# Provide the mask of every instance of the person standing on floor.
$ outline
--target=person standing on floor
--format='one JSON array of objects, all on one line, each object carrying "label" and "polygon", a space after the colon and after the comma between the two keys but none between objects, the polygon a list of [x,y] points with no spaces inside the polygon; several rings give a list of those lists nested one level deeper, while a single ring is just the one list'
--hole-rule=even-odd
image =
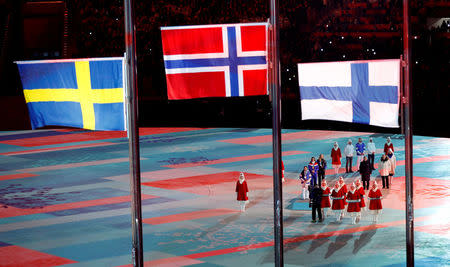
[{"label": "person standing on floor", "polygon": [[350,187],[350,191],[348,191],[347,196],[347,200],[348,204],[347,213],[351,216],[352,220],[352,224],[356,224],[356,220],[358,219],[358,223],[359,222],[361,210],[360,205],[360,195],[359,191],[356,190],[356,187],[353,183]]},{"label": "person standing on floor", "polygon": [[[358,178],[355,182],[356,190],[359,192],[360,196],[360,206],[361,210],[366,210],[365,200],[364,199],[365,195],[365,191],[362,185],[361,186],[361,182]],[[361,219],[361,213],[359,213],[359,219],[358,217],[357,221],[358,223]]]},{"label": "person standing on floor", "polygon": [[360,163],[363,159],[366,149],[365,145],[362,140],[362,138],[358,138],[358,144],[357,142],[355,146],[356,148],[357,161],[356,166],[358,169]]},{"label": "person standing on floor", "polygon": [[344,199],[344,195],[339,183],[337,182],[336,182],[334,187],[331,191],[332,207],[333,212],[334,212],[336,217],[336,221],[338,221],[342,220],[343,214],[344,208],[345,210]]},{"label": "person standing on floor", "polygon": [[378,168],[382,181],[383,189],[387,187],[388,190],[389,188],[389,183],[388,179],[389,173],[391,169],[390,162],[388,158],[385,154],[383,154],[378,164]]},{"label": "person standing on floor", "polygon": [[245,177],[243,172],[241,172],[238,180],[236,184],[236,188],[235,190],[237,194],[237,200],[239,203],[241,212],[245,212],[245,207],[248,202],[248,191],[249,193],[248,187],[246,182]]},{"label": "person standing on floor", "polygon": [[308,169],[311,174],[311,182],[312,186],[315,186],[317,183],[318,176],[319,166],[314,157],[312,157],[310,163],[308,165]]},{"label": "person standing on floor", "polygon": [[321,206],[322,210],[323,217],[328,217],[328,211],[331,206],[330,200],[330,196],[331,192],[329,186],[328,188],[326,180],[322,180],[321,186],[322,192]]},{"label": "person standing on floor", "polygon": [[338,181],[340,186],[340,190],[341,190],[344,197],[344,205],[343,216],[347,215],[346,214],[347,207],[348,203],[346,200],[346,198],[348,191],[347,185],[346,185],[344,180],[342,176],[340,178],[339,176],[339,181]]},{"label": "person standing on floor", "polygon": [[334,143],[333,147],[331,151],[332,167],[334,169],[334,173],[337,177],[337,175],[341,166],[341,157],[342,157],[340,148],[339,147],[337,142],[334,142]]},{"label": "person standing on floor", "polygon": [[362,185],[360,180],[358,178],[355,182],[356,190],[360,193],[361,197],[361,200],[360,205],[362,210],[365,210],[366,205],[365,204],[364,198],[365,194],[365,191]]},{"label": "person standing on floor", "polygon": [[320,154],[318,159],[317,162],[319,168],[318,169],[318,184],[320,184],[323,182],[321,181],[325,179],[325,172],[327,167],[327,163],[325,159],[323,154]]},{"label": "person standing on floor", "polygon": [[372,138],[370,138],[367,147],[368,157],[369,163],[371,167],[372,170],[375,170],[374,166],[374,162],[375,158],[376,148],[375,143],[374,143]]},{"label": "person standing on floor", "polygon": [[[343,194],[345,197],[348,191],[347,185],[346,185],[344,180],[342,176],[340,177],[339,178],[339,182],[338,180],[340,188],[343,192]],[[347,204],[346,199],[344,196],[344,205],[347,206],[348,202]]]},{"label": "person standing on floor", "polygon": [[312,221],[310,222],[315,223],[316,221],[316,212],[318,215],[319,222],[323,222],[322,212],[321,210],[322,190],[317,183],[312,190],[310,200],[310,206],[312,209]]},{"label": "person standing on floor", "polygon": [[366,156],[364,156],[363,161],[360,163],[359,170],[361,177],[361,179],[363,182],[364,189],[369,189],[369,184],[370,178],[372,171],[370,164]]},{"label": "person standing on floor", "polygon": [[352,142],[349,138],[348,143],[344,150],[344,153],[346,157],[346,173],[352,173],[352,161],[354,153],[354,145],[353,147]]},{"label": "person standing on floor", "polygon": [[392,186],[392,179],[395,174],[396,164],[396,157],[392,149],[389,149],[387,156],[388,159],[390,163],[389,177],[388,181],[390,186],[391,184]]},{"label": "person standing on floor", "polygon": [[301,183],[302,193],[302,199],[304,200],[308,198],[309,198],[310,183],[311,181],[311,175],[307,167],[308,166],[304,166],[303,171],[300,173],[299,178]]},{"label": "person standing on floor", "polygon": [[382,201],[381,203],[382,195],[381,190],[379,189],[377,184],[375,180],[372,185],[372,189],[370,190],[368,194],[369,206],[369,210],[371,211],[372,215],[372,221],[377,223],[379,214],[381,214],[382,210]]},{"label": "person standing on floor", "polygon": [[384,154],[388,154],[389,149],[393,149],[391,150],[394,151],[394,148],[392,143],[391,142],[391,138],[389,137],[387,137],[386,142],[384,146]]}]

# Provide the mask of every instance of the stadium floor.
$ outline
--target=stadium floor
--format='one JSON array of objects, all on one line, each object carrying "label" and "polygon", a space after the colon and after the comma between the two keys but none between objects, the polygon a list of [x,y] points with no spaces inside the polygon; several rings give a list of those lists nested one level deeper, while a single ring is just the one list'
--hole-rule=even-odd
[{"label": "stadium floor", "polygon": [[[144,257],[147,266],[274,266],[273,242],[272,146],[270,129],[166,128],[141,128],[141,160]],[[131,264],[131,219],[130,215],[128,141],[124,133],[58,129],[0,133],[0,266],[122,266]],[[342,150],[349,138],[362,137],[366,143],[371,135],[380,152],[387,136],[382,134],[347,132],[283,130],[283,157],[287,180],[283,185],[284,229],[284,266],[406,266],[404,183],[404,141],[400,135],[391,136],[395,147],[398,165],[391,190],[382,189],[384,210],[378,223],[374,225],[365,211],[360,224],[352,225],[348,217],[338,223],[328,216],[323,223],[312,224],[309,210],[293,210],[292,205],[299,197],[298,173],[311,157],[323,153],[330,166],[330,151],[334,141],[338,141]],[[450,266],[450,260],[450,139],[414,136],[415,266]],[[250,192],[250,202],[246,213],[240,213],[234,190],[239,171],[245,171]],[[347,185],[359,176],[355,173],[343,174]],[[331,182],[337,179],[328,169],[326,179]],[[381,179],[376,170],[371,179]]]}]

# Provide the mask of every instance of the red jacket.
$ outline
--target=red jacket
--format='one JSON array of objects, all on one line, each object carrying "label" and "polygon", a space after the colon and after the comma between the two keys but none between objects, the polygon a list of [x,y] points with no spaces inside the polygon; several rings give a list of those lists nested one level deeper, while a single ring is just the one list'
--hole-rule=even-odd
[{"label": "red jacket", "polygon": [[372,210],[380,210],[382,209],[382,205],[381,201],[382,195],[381,190],[377,188],[376,192],[375,190],[374,192],[373,189],[370,190],[368,196],[370,202],[369,205],[369,209]]},{"label": "red jacket", "polygon": [[322,187],[323,193],[322,191],[321,208],[329,208],[331,207],[330,198],[329,199],[330,193],[330,188],[328,187],[327,186],[324,190]]},{"label": "red jacket", "polygon": [[245,180],[244,180],[242,184],[241,184],[238,180],[236,184],[237,200],[240,201],[244,201],[248,200],[247,194],[248,190],[247,184]]},{"label": "red jacket", "polygon": [[347,198],[348,204],[347,212],[360,212],[360,194],[358,190],[356,190],[352,193],[350,190],[347,194]]},{"label": "red jacket", "polygon": [[392,149],[393,153],[394,151],[393,143],[391,141],[390,145],[387,145],[387,143],[385,143],[384,148],[384,152],[387,156],[389,149]]},{"label": "red jacket", "polygon": [[336,151],[333,147],[331,151],[332,164],[335,165],[341,165],[341,160],[340,160],[342,156],[341,153],[340,149],[339,147]]},{"label": "red jacket", "polygon": [[342,191],[344,198],[344,205],[347,205],[348,204],[346,200],[346,196],[348,191],[346,184],[345,183],[340,187],[340,191]]},{"label": "red jacket", "polygon": [[361,186],[360,185],[357,189],[357,190],[360,194],[360,201],[361,199],[360,206],[361,208],[366,207],[364,198],[365,192],[363,187]]},{"label": "red jacket", "polygon": [[342,190],[340,188],[337,192],[335,188],[334,187],[331,193],[331,196],[333,200],[332,206],[332,210],[342,210],[345,208],[344,201],[344,195]]}]

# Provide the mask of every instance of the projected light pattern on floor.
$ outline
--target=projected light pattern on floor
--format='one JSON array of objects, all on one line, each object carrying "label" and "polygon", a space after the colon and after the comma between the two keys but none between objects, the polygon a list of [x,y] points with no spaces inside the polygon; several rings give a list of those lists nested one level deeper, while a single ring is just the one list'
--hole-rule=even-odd
[{"label": "projected light pattern on floor", "polygon": [[[211,128],[141,128],[142,203],[145,266],[235,266],[245,264],[249,266],[273,266],[273,194],[271,129]],[[71,129],[57,129],[16,132],[0,132],[0,266],[130,266],[131,230],[128,141],[124,132],[99,132]],[[353,226],[348,216],[338,223],[333,216],[326,217],[324,223],[311,223],[311,214],[307,201],[300,199],[299,173],[311,158],[323,153],[328,163],[326,178],[330,186],[342,175],[348,185],[360,176],[357,172],[347,174],[342,167],[336,176],[331,168],[330,150],[336,140],[343,151],[348,139],[362,137],[366,144],[371,136],[377,147],[376,163],[378,163],[387,134],[299,130],[287,130],[283,131],[283,158],[286,180],[283,184],[285,262],[287,266],[406,266],[404,140],[392,135],[397,161],[397,168],[390,189],[383,189],[383,211],[378,223],[372,223],[369,211],[363,211],[361,221]],[[450,228],[450,139],[418,136],[414,138],[415,254],[416,266],[449,266]],[[244,172],[249,188],[249,202],[243,214],[236,200],[235,185],[240,172]],[[379,174],[375,169],[371,179],[381,181]]]}]

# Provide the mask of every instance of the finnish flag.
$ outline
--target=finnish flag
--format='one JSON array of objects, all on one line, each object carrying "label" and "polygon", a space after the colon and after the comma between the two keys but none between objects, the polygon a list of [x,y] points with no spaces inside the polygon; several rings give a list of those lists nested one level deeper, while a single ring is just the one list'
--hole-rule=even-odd
[{"label": "finnish flag", "polygon": [[399,127],[398,119],[399,113],[400,63],[399,59],[391,60],[356,61],[340,62],[310,63],[298,64],[298,75],[300,90],[302,120],[316,119],[323,120],[331,120],[357,123],[394,128]]}]

